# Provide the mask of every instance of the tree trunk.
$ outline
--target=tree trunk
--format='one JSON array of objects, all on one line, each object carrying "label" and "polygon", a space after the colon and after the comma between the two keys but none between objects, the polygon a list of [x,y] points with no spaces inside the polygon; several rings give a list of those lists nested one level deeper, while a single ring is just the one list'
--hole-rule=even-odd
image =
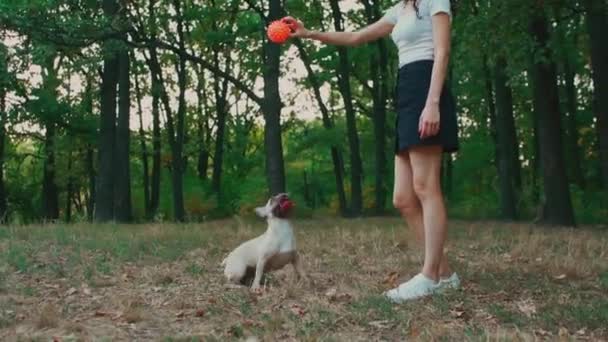
[{"label": "tree trunk", "polygon": [[119,222],[130,222],[132,218],[130,176],[130,108],[131,104],[130,91],[130,58],[128,50],[119,51],[119,89],[118,118],[116,131],[115,174],[115,203],[114,213],[115,219]]},{"label": "tree trunk", "polygon": [[225,99],[217,98],[216,96],[216,112],[217,116],[216,125],[216,129],[215,150],[213,160],[212,183],[212,188],[214,192],[220,196],[221,190],[221,178],[223,166],[224,142],[227,117],[226,104]]},{"label": "tree trunk", "polygon": [[137,100],[139,124],[140,125],[139,130],[141,153],[143,171],[142,178],[143,182],[144,198],[145,215],[147,219],[152,219],[153,215],[151,210],[150,191],[149,163],[148,158],[148,153],[147,149],[145,132],[143,124],[142,96],[139,83],[139,76],[135,74],[135,87]]},{"label": "tree trunk", "polygon": [[[307,71],[307,76],[313,90],[314,95],[320,109],[324,128],[329,130],[333,129],[334,125],[331,119],[330,114],[322,98],[320,90],[321,85],[316,75],[312,69],[310,59],[301,41],[296,41],[295,43],[298,49],[302,61]],[[340,214],[343,216],[347,216],[347,207],[346,196],[344,186],[344,176],[343,169],[341,166],[341,153],[338,146],[333,145],[330,149],[336,186],[336,190],[338,197]]]},{"label": "tree trunk", "polygon": [[387,188],[386,180],[387,176],[386,135],[386,119],[387,89],[386,85],[387,81],[386,71],[387,63],[387,53],[385,43],[382,39],[377,42],[379,59],[377,61],[379,70],[379,74],[377,78],[375,77],[373,81],[373,87],[375,91],[373,99],[373,117],[375,141],[375,213],[379,215],[383,214],[386,208]]},{"label": "tree trunk", "polygon": [[199,149],[197,169],[199,179],[206,181],[207,177],[209,161],[208,126],[208,118],[206,109],[207,107],[206,101],[204,71],[200,69],[197,70],[198,77],[197,92],[198,118],[197,123],[199,134]]},{"label": "tree trunk", "polygon": [[[338,86],[344,102],[346,116],[347,128],[350,152],[351,180],[351,215],[356,216],[361,216],[363,207],[362,182],[362,164],[359,146],[359,139],[357,131],[356,118],[350,84],[350,64],[347,51],[345,47],[338,47],[339,64],[338,77]],[[330,0],[331,9],[334,22],[335,31],[343,31],[343,20],[341,11],[337,0]]]},{"label": "tree trunk", "polygon": [[[228,88],[228,81],[225,77],[220,83],[220,78],[215,78],[213,86],[214,90],[216,113],[216,130],[215,149],[213,162],[212,183],[212,190],[218,195],[218,199],[221,199],[221,178],[223,167],[224,144],[226,127],[228,112],[227,94]],[[220,68],[219,52],[216,48],[214,52],[214,61],[218,68]],[[230,61],[228,61],[225,72],[230,74]]]},{"label": "tree trunk", "polygon": [[55,124],[52,122],[47,122],[45,126],[45,135],[44,144],[45,156],[43,170],[43,182],[42,186],[43,198],[43,218],[47,220],[55,220],[59,218],[59,208],[58,189],[55,182],[56,174],[55,149]]},{"label": "tree trunk", "polygon": [[[147,61],[151,74],[154,92],[158,94],[163,105],[166,114],[168,139],[172,154],[172,168],[171,172],[173,211],[175,220],[179,221],[183,221],[185,217],[183,195],[183,160],[182,156],[183,142],[183,135],[185,108],[185,95],[186,79],[185,60],[182,55],[186,52],[184,47],[183,34],[183,27],[181,19],[178,19],[178,31],[180,48],[175,66],[178,77],[178,85],[179,89],[177,119],[177,132],[181,132],[176,135],[176,129],[168,95],[164,86],[162,70],[159,60],[157,51],[154,46],[149,47],[150,57]],[[155,17],[153,2],[150,2],[149,10],[151,19]],[[176,11],[181,12],[179,1],[174,1],[173,5]],[[153,191],[152,195],[153,201],[155,195]],[[153,35],[152,40],[157,39]],[[153,178],[153,190],[155,182]],[[178,14],[177,18],[182,18]]]},{"label": "tree trunk", "polygon": [[608,190],[608,46],[605,42],[605,32],[608,25],[608,6],[605,1],[597,0],[585,0],[583,1],[587,14],[587,28],[590,40],[591,54],[591,61],[593,72],[592,76],[594,83],[594,109],[597,121],[596,128],[599,141],[599,151],[601,167],[601,176],[604,189]]},{"label": "tree trunk", "polygon": [[159,96],[159,89],[160,85],[152,78],[152,125],[152,169],[151,178],[150,201],[150,216],[153,217],[156,215],[159,205],[160,199],[161,154],[161,140],[160,119]]},{"label": "tree trunk", "polygon": [[70,150],[67,155],[68,160],[67,171],[67,178],[66,195],[66,199],[65,206],[66,204],[65,220],[68,224],[72,219],[72,202],[74,190],[74,183],[72,175],[72,153]]},{"label": "tree trunk", "polygon": [[569,160],[568,164],[570,167],[572,181],[582,189],[585,189],[585,181],[582,169],[582,162],[580,156],[580,149],[578,144],[579,136],[577,118],[577,91],[574,82],[575,78],[575,74],[570,61],[566,61],[564,65],[564,70],[566,97],[566,109],[568,114],[566,123],[567,127],[566,141]]},{"label": "tree trunk", "polygon": [[495,146],[494,150],[495,154],[494,163],[497,167],[499,158],[499,153],[497,140],[496,115],[496,105],[494,93],[494,86],[492,82],[492,77],[490,69],[488,65],[488,61],[486,55],[483,58],[483,65],[482,65],[484,73],[485,83],[486,99],[488,107],[488,117],[483,117],[483,126],[489,125],[488,133],[492,140]]},{"label": "tree trunk", "polygon": [[561,118],[559,106],[556,66],[548,49],[549,38],[548,24],[540,9],[539,14],[535,13],[530,26],[530,30],[538,45],[537,51],[541,51],[543,58],[535,58],[532,67],[531,73],[533,81],[533,90],[535,114],[538,125],[540,156],[543,179],[544,203],[542,222],[551,225],[557,225],[574,226],[575,222],[563,155],[563,150],[561,126]]},{"label": "tree trunk", "polygon": [[178,59],[175,63],[175,68],[178,78],[178,107],[176,115],[177,124],[175,133],[170,114],[167,117],[169,140],[172,151],[172,175],[174,215],[176,221],[181,222],[185,221],[184,199],[183,192],[183,182],[184,164],[183,155],[185,120],[186,106],[185,95],[187,83],[187,77],[186,60],[181,54],[186,53],[183,26],[183,18],[181,14],[182,8],[179,0],[173,0],[173,6],[176,12],[178,41],[180,52]]},{"label": "tree trunk", "polygon": [[[375,172],[375,195],[374,210],[376,215],[383,215],[386,205],[387,189],[385,181],[387,177],[386,170],[387,157],[386,156],[386,106],[388,92],[387,87],[387,80],[388,54],[384,39],[379,39],[372,45],[375,45],[374,58],[370,59],[370,67],[372,83],[371,89],[372,95],[372,121],[374,126],[375,148],[375,161],[374,166]],[[373,0],[373,4],[368,0],[362,0],[366,15],[368,24],[372,24],[378,20],[381,16],[379,0]]]},{"label": "tree trunk", "polygon": [[4,178],[5,147],[6,137],[6,127],[5,127],[7,118],[6,107],[6,93],[4,89],[0,89],[0,224],[6,224],[8,217],[8,213],[7,196]]},{"label": "tree trunk", "polygon": [[[150,214],[153,218],[157,213],[160,201],[161,162],[161,147],[162,142],[160,122],[160,110],[161,98],[166,106],[165,109],[170,114],[170,106],[164,101],[167,97],[162,80],[162,71],[158,59],[156,48],[149,47],[150,58],[146,60],[150,71],[151,83],[152,107],[152,167],[150,197]],[[155,0],[148,1],[148,9],[149,15],[148,20],[148,24],[151,29],[151,39],[156,40],[156,27]]]},{"label": "tree trunk", "polygon": [[[385,181],[387,177],[386,135],[386,110],[388,94],[388,53],[385,40],[381,39],[376,42],[377,52],[377,60],[372,62],[372,66],[377,66],[378,69],[377,74],[373,79],[373,85],[374,93],[373,102],[374,114],[373,118],[376,148],[375,173],[375,210],[377,215],[383,214],[386,206],[387,190],[387,186]],[[379,20],[381,16],[380,7],[380,0],[374,0],[373,5],[373,21]]]},{"label": "tree trunk", "polygon": [[[95,153],[93,145],[87,141],[86,146],[84,165],[86,174],[88,178],[88,195],[86,190],[85,193],[86,207],[87,221],[92,222],[94,218],[93,216],[95,205],[95,197],[96,178],[94,160],[94,153]],[[93,115],[93,100],[92,79],[87,76],[86,81],[85,92],[83,96],[83,106],[84,112],[88,115]],[[88,139],[89,141],[94,138],[90,136]]]},{"label": "tree trunk", "polygon": [[[119,60],[113,43],[110,39],[103,43],[104,66],[102,78],[101,91],[100,126],[98,144],[98,158],[99,158],[94,215],[96,221],[103,222],[114,220],[114,192],[115,186],[114,182],[115,174],[114,155],[116,139],[116,102],[119,68]],[[109,20],[113,20],[118,11],[118,6],[115,0],[103,0],[102,7],[103,5],[104,14]]]},{"label": "tree trunk", "polygon": [[515,125],[513,111],[513,100],[512,91],[508,84],[508,78],[506,74],[506,70],[507,64],[505,58],[499,58],[494,69],[494,85],[496,97],[496,130],[498,169],[500,189],[501,206],[502,218],[510,220],[516,220],[518,216],[517,213],[517,192],[521,185],[518,141],[516,135]]},{"label": "tree trunk", "polygon": [[91,223],[94,219],[94,214],[96,194],[96,175],[94,165],[94,149],[91,144],[87,144],[86,158],[85,162],[89,183],[89,195],[87,203],[87,218]]},{"label": "tree trunk", "polygon": [[[264,46],[264,66],[263,70],[264,86],[264,93],[263,110],[265,117],[265,130],[264,135],[266,159],[266,174],[270,192],[273,195],[286,191],[286,185],[281,130],[281,123],[280,118],[282,106],[279,89],[280,63],[280,59],[281,49],[280,45],[265,41]],[[277,20],[283,15],[282,0],[269,0],[269,12],[268,19],[271,21]]]}]

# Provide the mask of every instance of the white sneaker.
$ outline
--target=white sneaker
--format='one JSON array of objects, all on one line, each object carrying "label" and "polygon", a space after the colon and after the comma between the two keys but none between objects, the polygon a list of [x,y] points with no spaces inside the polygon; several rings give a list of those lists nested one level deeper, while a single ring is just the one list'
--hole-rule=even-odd
[{"label": "white sneaker", "polygon": [[406,301],[416,299],[433,294],[435,292],[439,289],[440,284],[420,273],[398,287],[383,293],[391,302],[398,304],[402,303]]},{"label": "white sneaker", "polygon": [[439,286],[442,290],[447,289],[455,289],[453,290],[460,288],[461,282],[459,277],[455,271],[450,277],[440,279],[439,284]]}]

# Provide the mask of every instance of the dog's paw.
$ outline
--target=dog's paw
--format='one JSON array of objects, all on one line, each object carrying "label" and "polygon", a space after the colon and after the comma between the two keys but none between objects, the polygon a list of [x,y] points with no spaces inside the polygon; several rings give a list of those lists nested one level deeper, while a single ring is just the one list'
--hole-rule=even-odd
[{"label": "dog's paw", "polygon": [[263,294],[264,290],[264,288],[258,285],[253,285],[250,289],[252,293],[259,295]]}]

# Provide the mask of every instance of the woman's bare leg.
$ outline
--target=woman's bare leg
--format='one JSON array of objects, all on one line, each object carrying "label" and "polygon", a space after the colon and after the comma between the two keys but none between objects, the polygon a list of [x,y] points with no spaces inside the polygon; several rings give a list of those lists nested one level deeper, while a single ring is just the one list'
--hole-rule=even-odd
[{"label": "woman's bare leg", "polygon": [[[406,221],[408,225],[413,232],[416,239],[420,246],[425,250],[425,234],[423,214],[423,208],[419,199],[414,189],[414,185],[411,161],[407,151],[404,151],[395,156],[395,175],[393,197],[393,203],[395,207]],[[449,277],[451,273],[446,257],[442,254],[439,270],[439,277]]]},{"label": "woman's bare leg", "polygon": [[424,230],[424,237],[425,255],[422,273],[427,277],[434,280],[439,280],[441,276],[445,276],[449,274],[449,266],[446,258],[444,254],[444,245],[447,235],[447,215],[440,183],[440,176],[442,156],[442,146],[419,146],[411,148],[408,153],[410,161],[412,176],[413,189],[422,207],[422,218]]}]

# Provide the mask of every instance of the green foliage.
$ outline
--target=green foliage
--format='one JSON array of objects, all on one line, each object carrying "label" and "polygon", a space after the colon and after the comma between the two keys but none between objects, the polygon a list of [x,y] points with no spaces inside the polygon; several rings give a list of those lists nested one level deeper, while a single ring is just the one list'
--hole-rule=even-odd
[{"label": "green foliage", "polygon": [[[184,152],[187,163],[183,177],[185,210],[189,221],[202,221],[234,215],[253,215],[253,209],[268,199],[264,123],[260,104],[243,94],[243,86],[262,96],[261,85],[266,68],[265,31],[267,9],[232,0],[176,2],[182,16],[176,18],[174,1],[157,0],[153,15],[146,2],[131,2],[115,17],[105,16],[100,2],[88,0],[70,1],[0,1],[0,28],[7,36],[0,45],[0,96],[9,100],[0,117],[6,132],[1,166],[10,220],[18,224],[39,221],[43,204],[42,185],[47,146],[52,145],[55,158],[55,180],[59,193],[61,218],[65,218],[68,201],[73,211],[72,220],[84,220],[91,214],[86,207],[92,194],[91,178],[98,169],[97,159],[102,59],[127,49],[134,57],[130,74],[140,81],[140,98],[131,92],[131,108],[141,100],[149,177],[152,163],[151,105],[152,87],[148,62],[151,38],[155,36],[164,84],[173,111],[176,107],[177,79],[174,70],[180,55],[176,35],[177,18],[187,27],[184,41],[187,59],[187,99]],[[600,189],[600,167],[593,99],[594,86],[589,65],[589,39],[580,2],[557,2],[542,7],[523,0],[505,1],[455,2],[450,82],[458,101],[461,150],[454,158],[447,199],[451,216],[472,219],[498,218],[500,211],[499,176],[496,170],[495,124],[489,110],[494,100],[490,86],[497,60],[507,59],[508,86],[512,89],[515,120],[520,150],[522,188],[517,202],[522,219],[532,219],[537,214],[542,186],[534,125],[530,64],[548,58],[558,66],[560,92],[564,93],[564,64],[572,65],[576,78],[576,146],[586,187],[580,188],[575,180],[569,180],[577,221],[586,224],[606,223],[606,191]],[[338,213],[337,187],[330,148],[335,147],[342,153],[345,191],[349,199],[351,170],[343,99],[337,90],[339,60],[336,47],[301,41],[309,58],[333,127],[324,127],[307,73],[299,63],[297,49],[291,42],[284,45],[281,57],[282,134],[287,190],[297,203],[296,216],[301,217]],[[363,169],[364,206],[368,212],[375,204],[375,138],[370,86],[377,55],[375,42],[348,50],[351,67],[351,90],[354,98]],[[131,188],[134,220],[146,221],[142,154],[137,111],[131,110]],[[153,218],[160,221],[173,219],[171,176],[172,149],[167,136],[167,114],[163,104],[161,108],[161,174],[159,207]],[[285,13],[302,19],[310,29],[329,30],[333,28],[328,1],[285,0]],[[392,183],[393,157],[393,96],[397,63],[396,50],[387,38],[389,73],[387,77],[387,112],[385,183],[390,191]],[[219,194],[212,186],[211,175],[215,160],[218,109],[224,80],[216,69],[231,75],[225,97],[228,114]],[[550,22],[549,50],[543,51],[529,33],[530,21],[541,12]],[[343,7],[346,28],[356,30],[368,21],[363,6]],[[206,175],[200,177],[197,171],[201,149],[208,152]],[[21,254],[13,250],[13,267],[28,267]],[[46,128],[55,127],[55,137],[45,140]],[[380,13],[395,2],[378,1]],[[299,114],[318,118],[304,121]],[[567,107],[565,94],[559,105]],[[67,198],[68,187],[72,187],[72,198]],[[392,194],[387,191],[387,204]]]}]

